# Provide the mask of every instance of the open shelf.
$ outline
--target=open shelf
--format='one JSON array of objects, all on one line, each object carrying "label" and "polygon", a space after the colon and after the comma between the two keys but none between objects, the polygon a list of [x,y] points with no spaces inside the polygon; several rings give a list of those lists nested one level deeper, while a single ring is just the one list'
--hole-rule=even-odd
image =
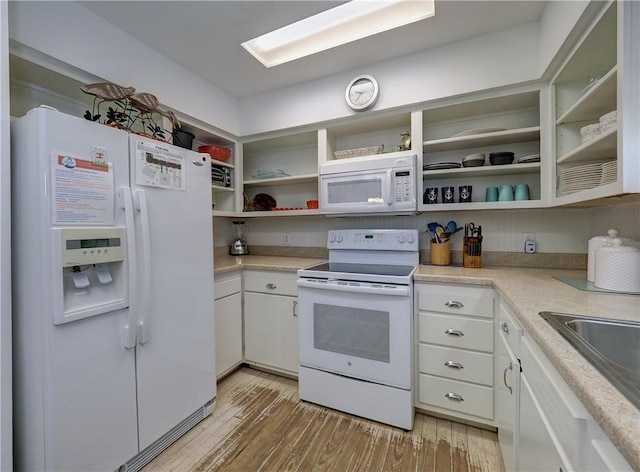
[{"label": "open shelf", "polygon": [[272,185],[288,185],[310,183],[317,183],[318,175],[316,174],[306,174],[308,175],[291,176],[281,177],[269,179],[249,180],[245,180],[243,183],[245,187],[271,186]]},{"label": "open shelf", "polygon": [[617,67],[614,67],[583,95],[563,114],[558,118],[556,124],[558,125],[589,120],[596,120],[604,114],[614,110],[615,108],[617,93]]},{"label": "open shelf", "polygon": [[472,148],[482,146],[506,144],[539,140],[540,136],[540,126],[534,126],[525,128],[506,130],[466,136],[453,137],[427,141],[423,142],[423,150],[427,152],[448,151],[452,150]]},{"label": "open shelf", "polygon": [[616,157],[617,151],[617,128],[615,127],[608,130],[592,140],[580,145],[563,156],[557,159],[557,164],[604,159]]},{"label": "open shelf", "polygon": [[429,171],[423,171],[423,176],[430,178],[442,178],[468,176],[473,177],[487,175],[504,175],[527,174],[538,173],[540,170],[540,162],[535,163],[530,163],[503,165],[485,165],[485,166],[437,170]]}]

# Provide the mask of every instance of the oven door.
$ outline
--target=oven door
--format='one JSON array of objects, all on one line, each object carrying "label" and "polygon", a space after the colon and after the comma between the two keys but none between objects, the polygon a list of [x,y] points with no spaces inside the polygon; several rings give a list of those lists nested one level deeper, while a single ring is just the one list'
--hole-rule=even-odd
[{"label": "oven door", "polygon": [[298,279],[299,335],[299,353],[300,365],[346,376],[404,389],[411,390],[413,324],[412,320],[413,302],[411,285],[402,285],[385,288],[380,284],[363,284],[332,281],[314,281],[310,279]]}]

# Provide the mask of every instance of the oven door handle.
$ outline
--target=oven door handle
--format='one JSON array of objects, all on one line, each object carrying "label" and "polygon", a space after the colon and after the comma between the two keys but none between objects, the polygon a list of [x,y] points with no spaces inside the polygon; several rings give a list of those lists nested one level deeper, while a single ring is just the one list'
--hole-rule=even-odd
[{"label": "oven door handle", "polygon": [[[307,288],[320,290],[337,291],[355,293],[363,293],[381,295],[404,296],[409,296],[411,293],[411,286],[384,286],[384,284],[346,285],[329,282],[327,283],[314,281],[310,281],[306,279],[297,279],[297,286]],[[370,285],[376,285],[375,287]]]}]

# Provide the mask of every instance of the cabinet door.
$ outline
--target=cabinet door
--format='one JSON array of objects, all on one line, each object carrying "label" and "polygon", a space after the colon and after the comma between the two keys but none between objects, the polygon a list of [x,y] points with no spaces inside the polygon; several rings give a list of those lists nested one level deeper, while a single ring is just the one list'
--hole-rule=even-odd
[{"label": "cabinet door", "polygon": [[542,412],[541,408],[526,379],[526,372],[521,377],[521,396],[519,450],[519,471],[551,471],[566,472],[573,469],[567,464],[571,464],[558,449],[556,445],[556,439],[549,430],[547,426],[548,421]]},{"label": "cabinet door", "polygon": [[245,292],[244,318],[245,322],[245,361],[251,362],[296,374],[298,370],[298,334],[297,311],[297,299],[294,297]]},{"label": "cabinet door", "polygon": [[242,362],[242,317],[241,294],[239,292],[215,301],[215,330],[216,352],[216,376],[219,378],[227,373],[233,368]]},{"label": "cabinet door", "polygon": [[498,358],[495,381],[496,409],[495,415],[498,428],[498,436],[506,471],[518,470],[518,444],[517,437],[519,426],[520,380],[520,364],[518,360],[509,348],[504,334],[501,330],[498,335]]}]

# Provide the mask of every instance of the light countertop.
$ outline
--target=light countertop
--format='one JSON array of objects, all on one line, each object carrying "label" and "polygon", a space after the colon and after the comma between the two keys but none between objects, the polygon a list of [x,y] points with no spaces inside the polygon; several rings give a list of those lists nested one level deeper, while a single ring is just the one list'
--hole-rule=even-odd
[{"label": "light countertop", "polygon": [[[419,265],[414,277],[415,282],[482,285],[492,286],[504,297],[521,324],[532,337],[603,430],[624,456],[634,470],[640,470],[640,411],[630,402],[539,315],[539,311],[553,311],[606,318],[640,321],[640,296],[581,291],[552,277],[559,276],[586,279],[586,271],[555,269],[535,269],[512,267],[507,268],[495,267],[476,269],[448,266]],[[291,257],[261,256],[223,256],[215,259],[215,274],[239,270],[262,270],[294,272],[301,268],[322,262],[322,259]]]}]

